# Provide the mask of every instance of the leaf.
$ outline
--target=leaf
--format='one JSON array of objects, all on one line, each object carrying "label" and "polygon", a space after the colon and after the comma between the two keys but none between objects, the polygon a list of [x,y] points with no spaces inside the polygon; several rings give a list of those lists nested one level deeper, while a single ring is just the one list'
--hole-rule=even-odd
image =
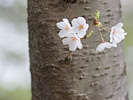
[{"label": "leaf", "polygon": [[85,37],[89,38],[93,33],[93,31],[92,31]]}]

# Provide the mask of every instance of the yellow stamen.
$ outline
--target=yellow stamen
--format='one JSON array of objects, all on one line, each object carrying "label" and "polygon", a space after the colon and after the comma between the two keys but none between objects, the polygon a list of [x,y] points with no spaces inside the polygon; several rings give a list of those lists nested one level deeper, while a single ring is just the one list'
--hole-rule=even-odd
[{"label": "yellow stamen", "polygon": [[65,30],[69,30],[68,25],[67,27],[66,25]]},{"label": "yellow stamen", "polygon": [[80,24],[79,29],[83,29],[84,27],[83,26],[85,25],[81,25]]}]

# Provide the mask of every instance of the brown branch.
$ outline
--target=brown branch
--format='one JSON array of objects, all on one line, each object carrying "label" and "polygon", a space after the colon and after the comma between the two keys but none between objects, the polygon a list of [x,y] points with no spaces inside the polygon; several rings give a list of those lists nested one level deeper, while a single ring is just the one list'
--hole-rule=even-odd
[{"label": "brown branch", "polygon": [[67,56],[66,58],[68,59],[72,52],[73,51],[70,51]]}]

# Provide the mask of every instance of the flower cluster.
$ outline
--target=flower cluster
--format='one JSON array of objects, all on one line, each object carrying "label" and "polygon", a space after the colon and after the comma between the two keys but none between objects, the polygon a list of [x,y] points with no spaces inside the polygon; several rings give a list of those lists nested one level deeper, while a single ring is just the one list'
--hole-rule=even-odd
[{"label": "flower cluster", "polygon": [[[94,22],[89,27],[89,24],[87,24],[85,19],[83,17],[79,17],[72,20],[71,25],[68,20],[69,19],[63,18],[61,22],[59,22],[56,24],[57,26],[60,30],[59,34],[58,34],[60,38],[64,38],[63,39],[62,41],[64,45],[69,45],[69,48],[70,52],[75,51],[78,47],[78,49],[82,49],[83,46],[81,42],[82,39],[86,39],[86,38],[90,37],[93,32],[92,30],[87,36],[86,34],[87,30],[88,30],[94,25],[96,25],[99,30],[99,31],[101,38],[101,43],[97,46],[96,51],[97,52],[101,52],[106,48],[117,47],[117,44],[121,42],[124,38],[125,40],[125,35],[128,33],[125,33],[122,27],[123,27],[123,23],[121,22],[117,24],[118,25],[112,27],[111,29],[105,26],[100,22],[98,20],[100,15],[98,9],[95,15]],[[104,41],[104,39],[101,33],[100,28],[102,28],[107,31],[110,32],[110,42],[108,42]]]},{"label": "flower cluster", "polygon": [[86,24],[86,20],[82,17],[79,17],[72,20],[72,27],[70,24],[68,20],[69,19],[64,18],[66,19],[61,19],[64,21],[57,23],[57,27],[61,30],[60,31],[58,35],[61,37],[59,38],[64,38],[62,41],[64,45],[69,45],[69,50],[71,51],[75,51],[77,47],[78,48],[81,49],[83,47],[81,43],[81,38],[83,38],[86,34],[86,32],[89,26],[90,25]]},{"label": "flower cluster", "polygon": [[102,39],[101,44],[100,43],[96,49],[96,52],[100,52],[104,50],[106,48],[117,47],[117,43],[120,43],[124,38],[125,40],[125,35],[128,33],[125,33],[122,27],[123,27],[123,23],[121,23],[123,22],[119,23],[115,26],[112,27],[110,33],[110,44],[109,42],[105,42],[102,37],[101,41]]}]

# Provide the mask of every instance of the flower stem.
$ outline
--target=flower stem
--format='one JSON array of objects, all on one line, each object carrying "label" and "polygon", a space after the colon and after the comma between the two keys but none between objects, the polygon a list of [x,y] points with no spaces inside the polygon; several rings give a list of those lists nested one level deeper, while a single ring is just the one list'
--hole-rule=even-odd
[{"label": "flower stem", "polygon": [[94,24],[93,22],[88,28],[87,30],[89,30]]},{"label": "flower stem", "polygon": [[112,32],[111,31],[102,26],[101,27],[108,32]]},{"label": "flower stem", "polygon": [[98,28],[100,34],[101,40],[102,41],[104,41],[102,34],[99,27]]},{"label": "flower stem", "polygon": [[102,28],[106,29],[110,31],[111,31],[111,29],[107,27],[102,24]]}]

